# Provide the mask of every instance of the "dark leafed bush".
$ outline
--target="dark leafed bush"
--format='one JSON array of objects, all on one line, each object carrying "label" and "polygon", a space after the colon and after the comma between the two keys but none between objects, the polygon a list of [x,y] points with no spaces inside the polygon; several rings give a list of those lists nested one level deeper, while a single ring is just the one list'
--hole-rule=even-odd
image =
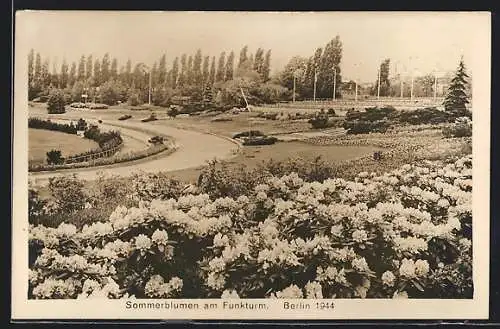
[{"label": "dark leafed bush", "polygon": [[121,121],[126,120],[127,120],[133,117],[130,115],[123,115],[119,117],[118,120],[123,120]]},{"label": "dark leafed bush", "polygon": [[238,133],[234,135],[233,136],[232,138],[234,139],[251,136],[264,136],[264,135],[261,131],[255,130],[250,130],[252,131],[247,131]]},{"label": "dark leafed bush", "polygon": [[87,199],[87,197],[83,191],[83,182],[74,176],[69,176],[53,177],[49,178],[49,191],[54,198],[58,209],[62,212],[70,213],[79,210],[83,209]]},{"label": "dark leafed bush", "polygon": [[345,121],[342,126],[347,130],[347,134],[362,134],[366,133],[375,132],[383,133],[387,131],[390,126],[389,122],[385,120],[375,121],[376,122],[356,120],[354,121]]},{"label": "dark leafed bush", "polygon": [[151,138],[148,141],[148,142],[156,145],[159,144],[163,144],[164,142],[164,138],[161,136],[155,136]]},{"label": "dark leafed bush", "polygon": [[29,128],[38,129],[43,129],[47,130],[56,131],[72,134],[76,134],[78,129],[78,123],[76,127],[71,121],[69,124],[62,124],[53,122],[49,120],[44,120],[36,118],[29,118],[28,121],[28,126]]},{"label": "dark leafed bush", "polygon": [[329,108],[327,112],[329,116],[336,116],[336,114],[335,109],[331,108]]},{"label": "dark leafed bush", "polygon": [[52,150],[46,153],[47,157],[47,163],[50,165],[58,165],[64,163],[65,159],[63,158],[60,150]]},{"label": "dark leafed bush", "polygon": [[245,138],[242,144],[245,146],[269,145],[275,144],[279,140],[275,137],[271,136],[253,136]]},{"label": "dark leafed bush", "polygon": [[434,107],[428,107],[426,108],[421,108],[414,110],[402,111],[399,116],[399,121],[403,123],[407,123],[416,125],[421,124],[435,124],[449,122],[454,120],[450,114],[444,111],[442,111]]},{"label": "dark leafed bush", "polygon": [[451,138],[470,137],[472,136],[472,123],[468,118],[464,117],[456,120],[456,121],[452,126],[448,127],[444,127],[442,131],[444,136],[447,138]]},{"label": "dark leafed bush", "polygon": [[311,124],[313,129],[318,129],[331,127],[332,125],[329,120],[329,116],[327,112],[324,111],[324,109],[321,109],[320,112],[316,113],[314,117],[310,119],[309,119],[308,123],[310,123]]},{"label": "dark leafed bush", "polygon": [[262,112],[258,114],[259,119],[260,118],[264,118],[268,120],[277,120],[278,112],[271,113],[267,112]]},{"label": "dark leafed bush", "polygon": [[149,117],[141,120],[143,122],[147,122],[156,121],[157,119],[155,114],[153,113],[151,113]]},{"label": "dark leafed bush", "polygon": [[47,109],[49,114],[60,114],[65,113],[65,107],[66,103],[65,96],[63,92],[59,90],[54,90],[50,95],[47,102]]}]

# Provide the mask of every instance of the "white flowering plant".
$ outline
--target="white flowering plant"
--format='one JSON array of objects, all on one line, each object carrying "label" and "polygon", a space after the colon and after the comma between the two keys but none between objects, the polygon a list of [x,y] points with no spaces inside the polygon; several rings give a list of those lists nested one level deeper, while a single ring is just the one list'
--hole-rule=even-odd
[{"label": "white flowering plant", "polygon": [[175,297],[196,298],[216,297],[235,298],[472,298],[472,158],[467,156],[448,163],[422,162],[418,165],[405,165],[398,169],[384,174],[361,172],[352,180],[332,178],[321,181],[306,181],[297,174],[262,176],[257,183],[246,187],[246,194],[233,197],[202,193],[172,192],[171,196],[144,193],[135,207],[118,206],[105,221],[79,227],[64,223],[55,228],[30,225],[30,298],[86,298],[95,297],[120,298],[171,298]]}]

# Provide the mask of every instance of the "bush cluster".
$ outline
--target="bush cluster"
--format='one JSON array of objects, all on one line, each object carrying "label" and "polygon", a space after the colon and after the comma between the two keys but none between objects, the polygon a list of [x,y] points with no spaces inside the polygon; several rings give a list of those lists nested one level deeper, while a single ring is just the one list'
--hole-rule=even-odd
[{"label": "bush cluster", "polygon": [[261,131],[257,130],[251,130],[249,131],[241,132],[233,135],[232,139],[236,139],[244,137],[255,136],[264,136],[264,135]]},{"label": "bush cluster", "polygon": [[373,107],[364,109],[366,111],[354,111],[352,110],[347,112],[345,120],[343,124],[343,128],[346,129],[348,134],[361,134],[373,132],[379,132],[383,133],[387,131],[390,126],[390,122],[396,120],[398,113],[395,107],[387,106],[381,108]]},{"label": "bush cluster", "polygon": [[249,137],[245,137],[243,140],[242,144],[245,146],[253,146],[266,145],[270,145],[275,144],[278,140],[276,137],[272,136],[253,136]]},{"label": "bush cluster", "polygon": [[[75,126],[72,121],[68,124],[57,123],[53,122],[49,119],[50,120],[45,120],[37,118],[28,118],[28,127],[35,129],[42,129],[62,132],[70,134],[76,134],[79,129],[80,121]],[[79,119],[82,120],[84,119]]]},{"label": "bush cluster", "polygon": [[467,117],[462,117],[456,119],[455,123],[448,127],[444,127],[442,131],[444,136],[447,138],[451,138],[470,137],[472,136],[472,121]]}]

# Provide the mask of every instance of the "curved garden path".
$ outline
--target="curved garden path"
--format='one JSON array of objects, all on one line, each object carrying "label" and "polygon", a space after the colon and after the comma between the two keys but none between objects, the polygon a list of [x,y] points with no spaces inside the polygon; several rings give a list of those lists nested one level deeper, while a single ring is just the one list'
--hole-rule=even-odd
[{"label": "curved garden path", "polygon": [[[52,172],[43,172],[29,173],[29,177],[33,180],[35,184],[45,182],[51,177],[76,173],[79,178],[87,180],[93,180],[97,178],[99,172],[106,174],[122,176],[129,176],[141,171],[146,172],[174,171],[206,165],[208,161],[215,159],[221,160],[231,158],[237,154],[239,147],[237,143],[227,138],[196,131],[176,128],[166,125],[162,125],[160,121],[145,123],[138,121],[105,120],[101,126],[121,128],[124,134],[141,142],[144,140],[145,130],[152,133],[170,136],[175,140],[176,151],[165,156],[161,154],[144,159],[105,166],[86,168],[60,170]],[[96,121],[93,117],[87,118],[81,111],[77,117],[67,116],[60,118],[74,120],[82,117],[91,122]]]}]

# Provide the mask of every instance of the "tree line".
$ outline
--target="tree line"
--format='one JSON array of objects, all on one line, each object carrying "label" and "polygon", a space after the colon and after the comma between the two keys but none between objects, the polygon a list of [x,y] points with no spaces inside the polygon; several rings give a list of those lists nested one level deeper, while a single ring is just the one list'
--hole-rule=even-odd
[{"label": "tree line", "polygon": [[247,45],[241,49],[238,60],[234,51],[226,52],[222,51],[218,57],[203,55],[202,50],[198,49],[194,54],[184,54],[175,58],[169,66],[164,53],[150,68],[143,63],[133,63],[129,58],[124,65],[119,66],[118,60],[107,53],[101,58],[93,58],[93,55],[82,55],[78,62],[67,63],[64,59],[60,67],[56,67],[54,62],[52,70],[48,70],[50,63],[48,58],[43,59],[40,53],[31,50],[28,56],[28,69],[29,99],[46,96],[54,89],[63,90],[69,101],[80,101],[83,94],[87,94],[92,101],[94,95],[102,102],[113,106],[117,101],[130,100],[134,103],[148,102],[149,88],[151,82],[152,100],[157,105],[161,105],[175,95],[189,96],[195,99],[202,99],[207,92],[219,91],[223,90],[226,83],[242,77],[250,73],[255,74],[260,85],[264,85],[270,81],[271,50],[259,48],[254,53],[250,53]]}]

